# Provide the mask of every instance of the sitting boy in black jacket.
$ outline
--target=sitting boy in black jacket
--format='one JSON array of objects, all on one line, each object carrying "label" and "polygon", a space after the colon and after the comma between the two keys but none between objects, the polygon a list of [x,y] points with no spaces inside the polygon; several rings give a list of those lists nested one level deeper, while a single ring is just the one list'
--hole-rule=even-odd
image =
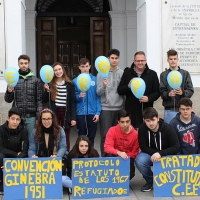
[{"label": "sitting boy in black jacket", "polygon": [[4,124],[0,126],[0,168],[1,166],[0,173],[0,195],[4,194],[3,193],[3,158],[23,158],[28,157],[28,133],[26,129],[23,125],[21,118],[22,114],[20,109],[15,107],[12,107],[9,111],[7,120]]}]

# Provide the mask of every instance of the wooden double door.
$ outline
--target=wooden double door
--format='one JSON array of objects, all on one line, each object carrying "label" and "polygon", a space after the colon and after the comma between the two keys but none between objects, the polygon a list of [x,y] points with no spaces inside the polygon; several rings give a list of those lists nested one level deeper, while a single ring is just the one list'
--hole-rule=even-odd
[{"label": "wooden double door", "polygon": [[78,66],[80,58],[87,57],[91,62],[92,67],[91,68],[92,73],[96,74],[94,63],[96,58],[101,55],[106,55],[110,47],[109,32],[109,17],[89,17],[89,22],[85,26],[80,24],[71,26],[63,26],[61,22],[58,21],[61,19],[54,17],[38,17],[37,20],[37,65],[38,73],[42,66],[47,64],[51,65],[55,62],[61,62],[64,66],[69,77],[73,78],[79,74]]}]

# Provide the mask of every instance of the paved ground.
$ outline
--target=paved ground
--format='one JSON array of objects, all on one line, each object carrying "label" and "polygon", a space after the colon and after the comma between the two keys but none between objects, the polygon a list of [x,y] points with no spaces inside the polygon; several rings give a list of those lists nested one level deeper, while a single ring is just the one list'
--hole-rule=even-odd
[{"label": "paved ground", "polygon": [[[153,191],[147,192],[141,192],[140,189],[145,183],[145,182],[138,170],[136,168],[136,176],[131,180],[130,185],[130,196],[121,197],[105,198],[103,199],[108,200],[161,200],[200,200],[200,196],[196,197],[163,197],[155,198],[153,194]],[[71,142],[72,146],[74,144],[77,137],[77,134],[75,128],[73,128],[71,132]],[[63,199],[66,200],[70,200],[72,199],[71,195],[69,196],[67,191],[64,187],[63,192]],[[100,153],[99,148],[99,140],[100,142],[99,131],[95,139],[95,147]],[[0,200],[4,200],[3,199],[0,195]],[[100,200],[100,198],[96,198],[95,200]]]}]

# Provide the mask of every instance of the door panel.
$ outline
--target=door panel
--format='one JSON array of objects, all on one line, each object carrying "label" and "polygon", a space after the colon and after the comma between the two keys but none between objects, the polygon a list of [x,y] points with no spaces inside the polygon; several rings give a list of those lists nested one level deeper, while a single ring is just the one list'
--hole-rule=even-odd
[{"label": "door panel", "polygon": [[39,17],[41,18],[37,18],[37,37],[38,41],[37,50],[37,56],[38,60],[37,65],[38,73],[42,66],[48,64],[48,65],[52,65],[57,59],[57,51],[56,32],[56,18],[54,17]]},{"label": "door panel", "polygon": [[[91,17],[90,20],[90,39],[91,57],[91,63],[94,63],[96,58],[101,55],[102,55],[106,56],[108,51],[110,47],[109,40],[109,18],[107,17]],[[92,71],[95,75],[97,73],[95,67],[94,68],[93,66]]]},{"label": "door panel", "polygon": [[81,58],[86,57],[87,54],[86,49],[87,49],[86,44],[80,44],[77,42],[59,41],[58,44],[58,61],[62,63],[64,66],[66,70],[68,76],[73,79],[75,77],[79,74],[79,68],[78,70],[79,61]]}]

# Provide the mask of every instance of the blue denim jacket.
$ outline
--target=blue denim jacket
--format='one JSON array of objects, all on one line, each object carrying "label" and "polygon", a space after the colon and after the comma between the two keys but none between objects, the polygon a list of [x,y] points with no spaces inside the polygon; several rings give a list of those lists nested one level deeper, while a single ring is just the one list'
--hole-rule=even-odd
[{"label": "blue denim jacket", "polygon": [[[58,151],[57,153],[57,157],[62,157],[69,152],[66,151],[67,147],[66,142],[66,138],[65,133],[62,127],[60,127],[60,133],[59,133],[56,147]],[[37,155],[38,153],[39,147],[39,145],[40,144],[36,143],[34,136],[35,138],[35,129],[34,129],[29,140],[29,144],[28,157],[32,157],[33,155]]]}]

